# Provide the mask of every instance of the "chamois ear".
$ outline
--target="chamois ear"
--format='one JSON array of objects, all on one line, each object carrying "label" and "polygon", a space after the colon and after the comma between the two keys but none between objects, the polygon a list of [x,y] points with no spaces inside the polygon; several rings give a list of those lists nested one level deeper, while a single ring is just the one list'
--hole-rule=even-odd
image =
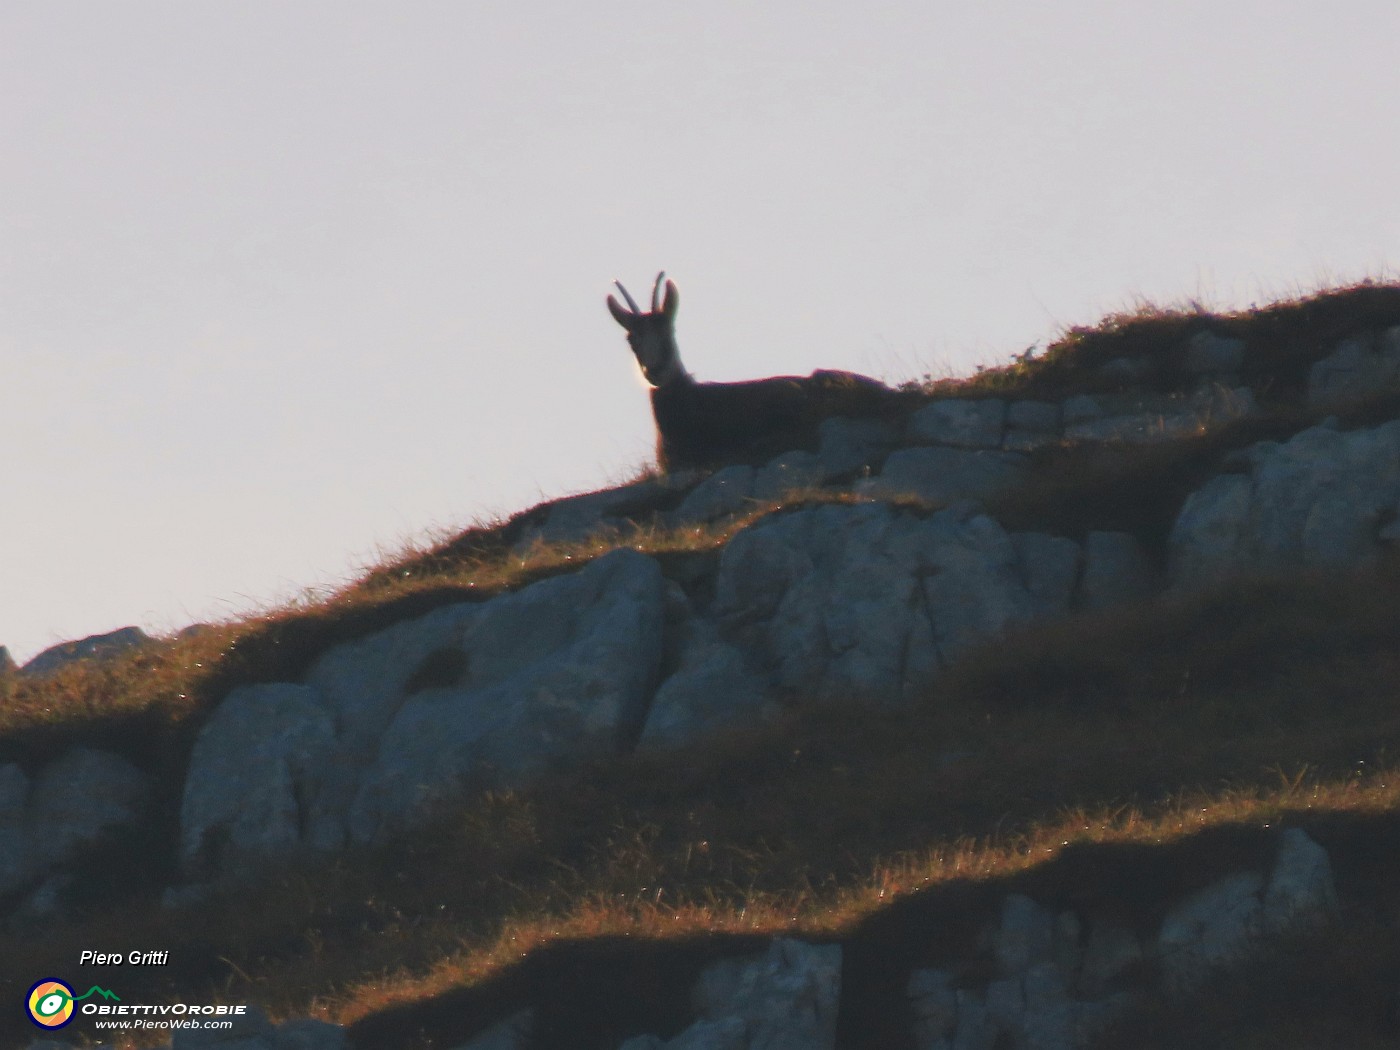
[{"label": "chamois ear", "polygon": [[679,303],[678,289],[674,281],[667,279],[665,287],[664,297],[662,305],[662,311],[669,320],[673,320],[677,312]]},{"label": "chamois ear", "polygon": [[624,308],[618,303],[614,296],[610,295],[607,298],[607,304],[610,311],[617,323],[626,329],[631,330],[633,320],[635,315]]}]

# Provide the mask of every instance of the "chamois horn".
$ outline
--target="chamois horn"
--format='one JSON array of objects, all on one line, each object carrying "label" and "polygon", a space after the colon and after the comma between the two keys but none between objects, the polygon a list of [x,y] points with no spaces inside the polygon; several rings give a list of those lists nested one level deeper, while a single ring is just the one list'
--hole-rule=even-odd
[{"label": "chamois horn", "polygon": [[660,293],[663,281],[665,277],[665,272],[663,271],[658,273],[653,289],[652,300],[652,313],[660,312]]},{"label": "chamois horn", "polygon": [[629,307],[634,314],[641,314],[640,309],[633,298],[619,280],[615,280],[614,283],[623,296]]}]

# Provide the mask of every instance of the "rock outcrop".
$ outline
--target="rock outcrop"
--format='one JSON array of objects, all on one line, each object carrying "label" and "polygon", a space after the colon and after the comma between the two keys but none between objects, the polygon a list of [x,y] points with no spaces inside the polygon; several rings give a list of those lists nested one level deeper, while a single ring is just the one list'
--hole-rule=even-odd
[{"label": "rock outcrop", "polygon": [[624,548],[598,559],[578,572],[549,579],[490,602],[456,604],[330,650],[313,666],[304,683],[271,684],[234,690],[202,730],[192,755],[182,809],[181,859],[189,871],[207,874],[238,858],[295,847],[334,848],[349,841],[370,842],[470,784],[486,787],[512,784],[554,762],[587,755],[618,753],[639,735],[661,656],[664,587],[656,561]]},{"label": "rock outcrop", "polygon": [[1241,871],[1227,875],[1170,905],[1154,937],[1145,937],[1109,918],[1050,909],[1016,893],[1004,898],[1000,919],[987,938],[996,976],[987,981],[968,977],[977,970],[922,969],[912,972],[905,990],[914,1015],[918,1050],[1009,1047],[1019,1050],[1080,1050],[1154,988],[1167,997],[1185,996],[1217,972],[1243,965],[1280,936],[1329,924],[1337,913],[1336,891],[1326,851],[1298,828],[1282,832],[1271,871]]},{"label": "rock outcrop", "polygon": [[62,868],[100,843],[106,837],[138,824],[144,817],[152,789],[147,776],[119,755],[87,748],[76,748],[41,768],[31,780],[17,764],[0,765],[0,897],[19,892],[26,894],[13,917],[27,921],[41,919],[55,907],[55,895],[67,879]]},{"label": "rock outcrop", "polygon": [[[1400,385],[1400,326],[1353,333],[1317,355],[1295,409],[1317,413],[1280,441],[1242,441],[1187,498],[1140,535],[1111,524],[1067,529],[998,520],[995,501],[1035,477],[1045,448],[1174,442],[1260,415],[1265,386],[1253,383],[1247,342],[1200,330],[1171,352],[1186,389],[1147,390],[1157,362],[1120,357],[1098,367],[1093,392],[1053,397],[937,399],[900,420],[826,420],[815,448],[789,450],[769,462],[660,476],[539,507],[510,539],[517,553],[539,543],[617,538],[640,526],[737,528],[717,552],[696,554],[685,570],[626,546],[488,601],[458,602],[326,648],[298,680],[244,683],[221,697],[195,740],[180,798],[178,861],[194,884],[301,851],[386,841],[464,791],[515,787],[560,764],[643,751],[682,750],[716,733],[747,731],[804,702],[896,708],[918,702],[962,653],[1033,621],[1113,608],[1245,573],[1367,565],[1400,542],[1400,418],[1357,425],[1344,407]],[[1271,870],[1238,871],[1172,903],[1154,934],[1011,894],[989,935],[983,970],[915,969],[905,989],[924,1050],[1079,1047],[1119,1015],[1154,973],[1171,994],[1185,994],[1211,970],[1241,964],[1271,938],[1327,921],[1338,907],[1326,853],[1299,831],[1287,832]],[[109,834],[142,821],[151,787],[141,772],[115,754],[79,748],[42,766],[0,765],[0,889],[14,922],[43,915],[61,888],[65,867]],[[777,939],[766,954],[707,968],[694,991],[695,1023],[670,1039],[638,1034],[624,1050],[832,1046],[841,989],[841,948]],[[78,661],[154,642],[132,628],[52,648],[18,670],[0,649],[3,688]],[[342,1032],[253,1021],[239,1044],[260,1049],[337,1044]],[[468,1046],[474,1050],[527,1046],[530,1016],[508,1017]],[[790,491],[808,494],[800,506],[766,513]]]},{"label": "rock outcrop", "polygon": [[1326,423],[1303,430],[1286,442],[1258,442],[1231,459],[1238,472],[1220,474],[1188,498],[1174,524],[1169,542],[1172,581],[1179,586],[1199,586],[1224,574],[1314,566],[1345,567],[1364,563],[1400,537],[1400,424],[1399,420],[1376,427],[1344,431]]}]

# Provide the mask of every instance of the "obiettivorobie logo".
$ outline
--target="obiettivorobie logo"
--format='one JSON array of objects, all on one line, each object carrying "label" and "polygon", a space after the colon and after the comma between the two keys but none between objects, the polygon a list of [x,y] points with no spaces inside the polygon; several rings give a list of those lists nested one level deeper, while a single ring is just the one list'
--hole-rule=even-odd
[{"label": "obiettivorobie logo", "polygon": [[50,1031],[66,1026],[78,1015],[94,1019],[99,1027],[143,1028],[231,1028],[235,1019],[245,1016],[249,1010],[247,1004],[194,1004],[181,1002],[161,1004],[123,1002],[113,991],[94,985],[81,995],[75,995],[71,985],[56,978],[46,978],[35,983],[29,990],[27,1003],[30,1019],[35,1025]]},{"label": "obiettivorobie logo", "polygon": [[37,982],[30,989],[27,1002],[30,1019],[37,1026],[51,1030],[63,1027],[70,1023],[75,1012],[74,1003],[99,994],[103,999],[121,1001],[113,992],[94,985],[82,995],[75,996],[71,987],[65,982],[51,977]]}]

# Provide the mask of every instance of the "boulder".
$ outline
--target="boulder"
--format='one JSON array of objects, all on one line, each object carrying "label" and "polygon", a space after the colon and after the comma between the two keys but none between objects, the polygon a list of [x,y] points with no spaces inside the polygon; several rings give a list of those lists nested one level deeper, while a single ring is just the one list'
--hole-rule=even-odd
[{"label": "boulder", "polygon": [[722,960],[703,970],[691,996],[701,1023],[729,1026],[722,1031],[742,1031],[747,1039],[739,1047],[769,1050],[832,1050],[835,1045],[836,1022],[840,996],[842,951],[840,945],[815,945],[782,937],[774,939],[765,955]]},{"label": "boulder", "polygon": [[582,541],[599,532],[624,526],[631,519],[650,515],[682,492],[695,485],[701,475],[689,470],[649,476],[634,482],[609,489],[562,498],[547,505],[543,522],[526,532],[515,545],[515,550],[523,550],[538,543],[568,543]]},{"label": "boulder", "polygon": [[1252,551],[1250,531],[1253,499],[1253,482],[1249,475],[1223,474],[1208,480],[1203,487],[1188,497],[1177,517],[1169,538],[1169,576],[1173,583],[1194,586],[1205,584],[1224,573],[1237,572],[1249,567]]},{"label": "boulder", "polygon": [[1223,573],[1315,566],[1342,567],[1364,563],[1379,554],[1383,529],[1400,507],[1400,420],[1376,427],[1345,432],[1323,423],[1300,432],[1285,443],[1259,442],[1236,460],[1249,472],[1216,477],[1187,499],[1174,524],[1168,543],[1170,574],[1173,584],[1194,585],[1209,582]]},{"label": "boulder", "polygon": [[1286,829],[1281,836],[1279,851],[1263,897],[1263,922],[1265,932],[1275,935],[1302,930],[1313,930],[1336,919],[1338,912],[1338,900],[1329,858],[1326,850],[1300,829]]},{"label": "boulder", "polygon": [[1031,401],[1012,402],[1007,411],[1006,427],[1002,440],[1002,448],[1009,451],[1027,452],[1060,441],[1062,434],[1062,410],[1060,405],[1053,402]]},{"label": "boulder", "polygon": [[1144,956],[1141,942],[1135,933],[1125,926],[1110,920],[1102,920],[1092,924],[1079,973],[1078,987],[1088,997],[1096,997],[1111,989],[1125,976],[1141,966]]},{"label": "boulder", "polygon": [[999,971],[1004,975],[1020,974],[1033,964],[1051,960],[1054,942],[1055,916],[1024,895],[1011,893],[1003,902],[1000,924],[994,943],[994,955]]},{"label": "boulder", "polygon": [[142,817],[150,792],[149,778],[127,760],[109,752],[85,748],[75,748],[40,771],[30,791],[26,818],[30,828],[29,856],[39,870],[62,864],[108,833],[136,824]]},{"label": "boulder", "polygon": [[330,649],[311,667],[304,684],[281,683],[243,687],[230,693],[201,732],[193,750],[181,813],[181,857],[188,870],[202,872],[240,856],[275,854],[295,847],[336,848],[349,839],[365,842],[403,827],[430,805],[470,787],[513,785],[562,758],[616,753],[639,735],[660,660],[664,610],[663,581],[655,560],[624,548],[597,559],[579,571],[557,576],[487,602],[455,604]]},{"label": "boulder", "polygon": [[956,1031],[958,1016],[958,994],[953,984],[954,976],[947,970],[925,969],[912,972],[906,987],[906,995],[914,1017],[915,1043],[919,1050],[946,1049],[951,1046],[949,1041]]},{"label": "boulder", "polygon": [[240,858],[276,853],[304,844],[334,847],[344,840],[331,816],[317,810],[317,801],[337,749],[335,719],[330,707],[316,688],[281,682],[233,689],[201,730],[193,747],[182,800],[180,854],[185,870],[202,873],[236,864]]},{"label": "boulder", "polygon": [[312,1018],[301,1018],[287,1021],[277,1026],[272,1034],[272,1050],[346,1050],[349,1044],[344,1027]]},{"label": "boulder", "polygon": [[737,1017],[725,1017],[714,1021],[702,1020],[696,1022],[670,1040],[665,1040],[653,1035],[637,1036],[624,1042],[618,1050],[749,1050],[757,1044],[750,1043],[747,1033],[748,1027],[743,1020]]},{"label": "boulder", "polygon": [[1011,403],[1007,410],[1006,419],[1006,427],[1029,431],[1058,434],[1062,426],[1062,406],[1054,402],[1026,400]]},{"label": "boulder", "polygon": [[367,841],[403,823],[424,808],[469,786],[499,787],[516,784],[559,760],[616,753],[639,734],[660,663],[664,598],[662,574],[653,558],[623,548],[601,557],[576,573],[549,579],[475,607],[455,624],[455,637],[438,637],[419,665],[379,666],[376,637],[330,652],[308,679],[321,684],[336,713],[368,707],[353,668],[364,665],[369,680],[393,682],[387,707],[392,715],[379,737],[372,761],[362,773],[346,824],[354,840]]},{"label": "boulder", "polygon": [[1400,326],[1395,326],[1382,333],[1369,333],[1344,340],[1330,354],[1313,365],[1309,373],[1307,399],[1309,407],[1314,409],[1330,407],[1393,388],[1400,382]]},{"label": "boulder", "polygon": [[656,689],[638,746],[642,751],[682,747],[712,732],[748,729],[771,719],[779,711],[763,678],[747,668],[742,651],[722,638],[712,621],[697,618],[689,622],[678,668]]},{"label": "boulder", "polygon": [[819,701],[875,698],[889,704],[926,680],[964,645],[1031,617],[1034,607],[1021,575],[1017,551],[1006,531],[972,504],[964,503],[925,518],[880,504],[821,506],[761,521],[737,534],[721,553],[713,610],[723,628],[755,655],[779,687]]},{"label": "boulder", "polygon": [[467,1042],[458,1046],[453,1050],[525,1050],[529,1047],[534,1025],[534,1016],[531,1011],[525,1010],[504,1019]]},{"label": "boulder", "polygon": [[872,498],[883,499],[911,495],[934,504],[949,504],[962,499],[986,499],[1020,483],[1029,469],[1025,456],[1019,453],[996,450],[976,450],[942,446],[900,448],[887,456],[879,476],[856,482],[855,492]]},{"label": "boulder", "polygon": [[895,424],[879,419],[850,419],[843,417],[832,417],[823,421],[819,428],[820,443],[818,453],[826,477],[835,478],[875,469],[898,443]]},{"label": "boulder", "polygon": [[802,449],[784,453],[774,458],[756,472],[753,489],[754,498],[761,503],[777,500],[789,494],[819,486],[827,480],[827,474],[821,459],[814,453]]},{"label": "boulder", "polygon": [[1000,448],[1007,415],[1006,402],[1000,399],[970,400],[948,399],[933,402],[908,417],[907,438],[912,443],[944,445],[968,449],[995,449]]},{"label": "boulder", "polygon": [[1070,539],[1038,533],[1012,533],[1011,539],[1015,548],[1020,574],[1030,598],[1035,616],[1053,616],[1067,612],[1080,575],[1083,556],[1079,544]]},{"label": "boulder", "polygon": [[152,641],[140,628],[132,626],[123,628],[109,633],[94,635],[79,640],[64,642],[46,649],[27,662],[21,670],[27,674],[34,675],[47,674],[78,661],[104,658]]},{"label": "boulder", "polygon": [[741,464],[726,467],[712,474],[694,488],[674,511],[667,515],[667,524],[677,528],[701,525],[751,509],[756,503],[754,492],[756,470],[752,466]]},{"label": "boulder", "polygon": [[[1220,386],[1205,386],[1193,394],[1135,395],[1131,397],[1071,398],[1065,402],[1065,438],[1081,441],[1108,441],[1143,444],[1176,439],[1201,433],[1208,429],[1252,414],[1258,409],[1253,393],[1248,387],[1228,388]],[[1092,405],[1096,415],[1075,413],[1071,423],[1070,402],[1082,402],[1085,413]]]},{"label": "boulder", "polygon": [[1199,984],[1215,970],[1235,965],[1245,958],[1260,930],[1262,877],[1257,872],[1242,872],[1223,878],[1179,902],[1165,916],[1158,934],[1156,948],[1167,989],[1174,993],[1183,992]]},{"label": "boulder", "polygon": [[1074,425],[1103,418],[1107,413],[1099,398],[1091,395],[1075,395],[1067,398],[1062,402],[1061,413],[1063,426],[1067,428]]}]

